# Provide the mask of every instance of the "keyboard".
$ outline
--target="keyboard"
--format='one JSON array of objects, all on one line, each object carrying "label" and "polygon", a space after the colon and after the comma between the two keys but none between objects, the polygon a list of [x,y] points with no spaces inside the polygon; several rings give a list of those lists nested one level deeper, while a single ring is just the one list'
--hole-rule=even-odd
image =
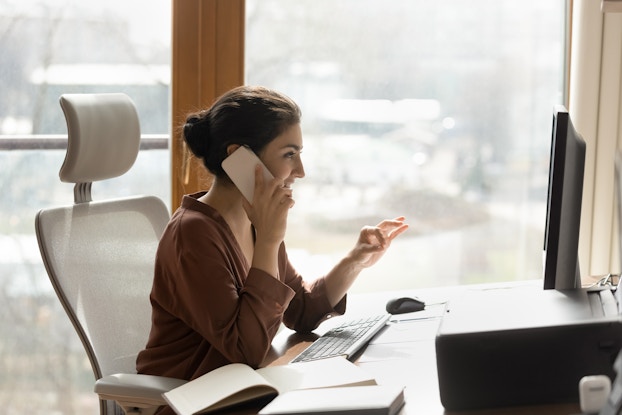
[{"label": "keyboard", "polygon": [[301,353],[293,359],[290,363],[302,362],[340,356],[344,356],[350,359],[378,333],[386,324],[391,315],[389,314],[383,314],[347,321],[334,328],[331,329],[315,341]]}]

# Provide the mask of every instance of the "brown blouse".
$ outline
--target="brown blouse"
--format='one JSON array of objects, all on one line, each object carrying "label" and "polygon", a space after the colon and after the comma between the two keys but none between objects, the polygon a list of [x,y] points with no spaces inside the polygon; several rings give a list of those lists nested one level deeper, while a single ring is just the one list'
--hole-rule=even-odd
[{"label": "brown blouse", "polygon": [[279,280],[262,271],[249,266],[227,223],[215,209],[196,200],[205,193],[184,196],[181,206],[173,215],[163,234],[157,251],[153,285],[150,297],[152,308],[152,326],[146,347],[137,357],[137,372],[190,380],[223,365],[233,362],[242,362],[257,368],[267,355],[272,341],[281,323],[292,329],[304,332],[313,330],[327,317],[345,312],[346,297],[334,308],[328,303],[324,279],[320,278],[310,283],[305,282],[289,262],[284,244],[279,249]]}]

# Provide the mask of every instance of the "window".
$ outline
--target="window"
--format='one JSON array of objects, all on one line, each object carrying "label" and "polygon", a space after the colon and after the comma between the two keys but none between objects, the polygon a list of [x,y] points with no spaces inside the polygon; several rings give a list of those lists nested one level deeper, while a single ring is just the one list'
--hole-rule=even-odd
[{"label": "window", "polygon": [[353,287],[354,291],[408,288],[542,278],[542,252],[552,111],[555,104],[565,103],[566,2],[559,0],[516,2],[507,1],[433,2],[421,0],[396,0],[389,3],[375,0],[246,0],[246,83],[267,85],[287,93],[302,106],[305,147],[303,155],[307,176],[293,187],[296,204],[290,215],[287,241],[292,261],[304,276],[321,275],[352,246],[361,226],[404,214],[412,228],[395,242],[387,256],[362,276]]},{"label": "window", "polygon": [[74,414],[99,413],[98,397],[92,392],[93,374],[82,346],[53,291],[41,260],[34,232],[34,215],[40,208],[73,203],[73,185],[61,183],[57,176],[65,154],[66,126],[57,98],[64,93],[103,92],[125,92],[135,101],[140,117],[143,136],[143,148],[133,169],[125,177],[108,181],[93,187],[93,199],[140,193],[156,194],[166,202],[170,201],[169,168],[168,134],[170,119],[168,106],[170,67],[170,2],[163,0],[117,1],[81,1],[9,0],[0,3],[0,89],[4,92],[0,107],[0,206],[0,358],[2,370],[0,376],[0,406],[6,414],[41,413]]}]

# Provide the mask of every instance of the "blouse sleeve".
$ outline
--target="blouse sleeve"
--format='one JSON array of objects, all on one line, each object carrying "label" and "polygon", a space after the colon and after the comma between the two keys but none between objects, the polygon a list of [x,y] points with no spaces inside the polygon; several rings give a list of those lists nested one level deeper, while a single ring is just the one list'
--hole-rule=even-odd
[{"label": "blouse sleeve", "polygon": [[303,280],[289,261],[286,253],[285,246],[282,245],[280,259],[285,282],[295,293],[284,315],[284,324],[289,328],[301,332],[309,332],[318,327],[320,323],[333,316],[344,314],[346,307],[346,296],[333,308],[328,301],[324,276],[309,282]]}]

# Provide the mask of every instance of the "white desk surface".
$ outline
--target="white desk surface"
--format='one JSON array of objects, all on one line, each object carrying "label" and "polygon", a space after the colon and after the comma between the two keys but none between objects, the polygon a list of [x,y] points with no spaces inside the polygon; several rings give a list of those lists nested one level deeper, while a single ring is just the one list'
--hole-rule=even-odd
[{"label": "white desk surface", "polygon": [[[435,346],[434,340],[441,317],[444,312],[444,305],[452,296],[460,293],[466,287],[450,287],[393,292],[382,292],[370,294],[353,294],[349,296],[347,314],[324,322],[316,332],[317,335],[340,323],[340,320],[352,318],[358,315],[367,315],[385,312],[385,304],[389,299],[400,296],[416,296],[427,302],[426,310],[419,312],[394,316],[387,328],[372,340],[356,363],[373,374],[379,384],[397,384],[405,387],[405,395],[406,403],[400,414],[404,415],[467,414],[485,414],[512,415],[516,414],[553,415],[581,414],[579,404],[569,404],[507,408],[472,411],[451,412],[444,409],[440,400],[436,367]],[[310,344],[316,335],[306,336],[297,334],[287,329],[282,329],[273,342],[273,349],[263,365],[285,364]],[[525,283],[509,283],[509,285],[535,284],[533,282]]]}]

